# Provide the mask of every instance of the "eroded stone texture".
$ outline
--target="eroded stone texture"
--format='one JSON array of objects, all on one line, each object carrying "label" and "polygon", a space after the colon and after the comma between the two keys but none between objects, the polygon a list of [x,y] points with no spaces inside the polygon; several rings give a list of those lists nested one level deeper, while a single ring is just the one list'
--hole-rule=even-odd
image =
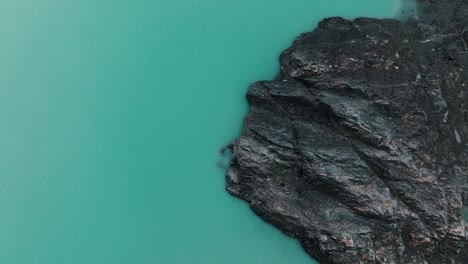
[{"label": "eroded stone texture", "polygon": [[420,18],[408,22],[362,18],[350,21],[339,18],[329,18],[321,22],[315,31],[303,34],[280,57],[281,69],[275,80],[257,82],[250,86],[247,96],[251,112],[245,117],[242,135],[232,143],[233,157],[227,176],[227,191],[248,202],[255,213],[287,234],[300,240],[305,250],[321,263],[468,263],[464,255],[468,252],[466,226],[462,215],[463,203],[468,204],[468,1],[439,1],[419,0]]}]

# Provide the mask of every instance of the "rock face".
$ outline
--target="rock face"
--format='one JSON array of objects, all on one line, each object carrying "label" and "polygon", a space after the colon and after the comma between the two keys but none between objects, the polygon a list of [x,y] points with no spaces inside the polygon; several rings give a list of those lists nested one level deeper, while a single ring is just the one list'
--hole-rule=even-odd
[{"label": "rock face", "polygon": [[398,20],[361,18],[351,21],[340,18],[329,18],[321,22],[315,31],[303,34],[280,56],[281,69],[275,80],[258,82],[251,85],[247,95],[251,110],[245,118],[242,133],[232,144],[233,157],[227,175],[227,191],[248,202],[255,213],[287,234],[298,239],[309,254],[322,264],[331,263],[468,263],[468,235],[462,213],[464,206],[468,201],[468,0],[419,0],[419,18],[404,22]]}]

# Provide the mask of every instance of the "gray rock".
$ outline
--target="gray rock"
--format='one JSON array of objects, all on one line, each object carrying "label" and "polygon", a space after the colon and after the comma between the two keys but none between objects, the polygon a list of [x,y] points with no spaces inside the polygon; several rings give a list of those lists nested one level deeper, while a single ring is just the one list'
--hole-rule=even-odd
[{"label": "gray rock", "polygon": [[231,145],[233,156],[227,175],[227,191],[248,202],[255,213],[287,234],[298,239],[309,254],[321,263],[468,263],[468,248],[466,226],[462,213],[464,204],[468,204],[468,1],[464,0],[437,1],[418,0],[419,17],[403,22],[397,20],[361,18],[351,21],[340,18],[329,18],[322,21],[314,31],[300,35],[280,56],[281,68],[275,80],[258,82],[251,85],[247,94],[250,110],[244,121],[242,133]]}]

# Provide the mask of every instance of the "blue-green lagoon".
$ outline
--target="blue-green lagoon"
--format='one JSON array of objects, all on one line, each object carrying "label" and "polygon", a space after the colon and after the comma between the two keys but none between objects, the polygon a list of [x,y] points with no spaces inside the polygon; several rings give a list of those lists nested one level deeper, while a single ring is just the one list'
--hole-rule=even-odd
[{"label": "blue-green lagoon", "polygon": [[296,242],[262,221],[250,211],[247,204],[228,195],[224,188],[224,171],[216,165],[220,158],[219,149],[237,136],[247,107],[244,95],[249,84],[257,80],[273,78],[278,69],[278,56],[300,32],[312,30],[321,18],[329,16],[355,17],[359,16],[388,17],[396,16],[400,0],[292,0],[288,1],[150,0],[125,1],[43,0],[5,0],[0,3],[0,121],[0,189],[0,263],[17,264],[145,264],[248,264],[313,263]]}]

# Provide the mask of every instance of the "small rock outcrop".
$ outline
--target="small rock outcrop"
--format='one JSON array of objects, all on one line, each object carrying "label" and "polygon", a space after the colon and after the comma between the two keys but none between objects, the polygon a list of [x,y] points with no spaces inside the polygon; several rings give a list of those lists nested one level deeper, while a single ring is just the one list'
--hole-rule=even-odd
[{"label": "small rock outcrop", "polygon": [[228,192],[248,202],[255,213],[287,234],[299,240],[306,251],[321,264],[387,263],[468,263],[468,235],[463,215],[464,204],[468,204],[468,0],[418,0],[419,17],[407,21],[361,18],[351,21],[340,18],[329,18],[322,21],[314,31],[300,35],[280,57],[281,68],[275,80],[258,82],[251,85],[246,96],[251,109],[245,118],[241,135],[231,145],[233,156],[226,178]]}]

